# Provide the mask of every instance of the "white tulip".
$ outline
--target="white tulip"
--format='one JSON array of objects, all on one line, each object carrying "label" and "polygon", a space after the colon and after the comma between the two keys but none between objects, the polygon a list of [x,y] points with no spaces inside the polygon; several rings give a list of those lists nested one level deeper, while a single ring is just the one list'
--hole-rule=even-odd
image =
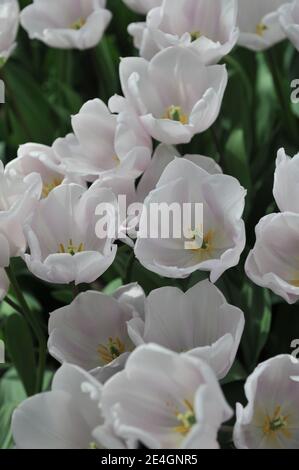
[{"label": "white tulip", "polygon": [[17,0],[2,0],[0,4],[0,66],[7,60],[14,50],[16,46],[16,42],[15,42],[18,30],[19,24],[19,5]]},{"label": "white tulip", "polygon": [[124,3],[131,9],[136,12],[141,14],[145,14],[149,12],[152,8],[160,6],[163,0],[123,0]]},{"label": "white tulip", "polygon": [[261,363],[248,378],[245,385],[245,392],[248,402],[245,408],[238,402],[236,411],[237,419],[234,431],[234,445],[240,449],[299,449],[299,361],[288,355],[280,355]]},{"label": "white tulip", "polygon": [[287,37],[280,26],[278,8],[286,2],[286,0],[238,0],[238,25],[240,30],[239,45],[255,51],[259,51],[266,50]]},{"label": "white tulip", "polygon": [[294,45],[299,52],[299,1],[295,0],[291,3],[286,3],[279,9],[279,13],[280,23],[286,35]]},{"label": "white tulip", "polygon": [[[174,278],[183,278],[187,277],[196,270],[210,271],[211,282],[216,282],[225,270],[238,264],[240,256],[245,246],[245,231],[242,217],[246,192],[235,178],[221,174],[211,174],[193,163],[183,158],[177,158],[166,167],[155,189],[149,194],[144,203],[144,209],[141,215],[137,242],[135,246],[135,253],[140,263],[148,269],[163,276]],[[190,227],[185,227],[183,217],[175,221],[177,225],[181,224],[181,237],[175,238],[171,230],[168,239],[162,232],[162,224],[158,224],[158,229],[155,237],[151,237],[147,229],[158,222],[151,219],[151,206],[154,203],[158,205],[166,203],[169,210],[174,202],[181,208],[182,215],[185,203],[190,204],[192,211],[196,203],[203,204],[203,227],[195,227],[193,222]],[[184,232],[188,228],[196,246],[192,249],[186,249],[187,238]],[[196,234],[199,229],[203,230],[203,239],[201,244],[197,244]]]},{"label": "white tulip", "polygon": [[149,60],[159,51],[168,47],[180,44],[193,49],[205,64],[217,63],[220,59],[231,51],[238,39],[239,32],[236,26],[238,5],[237,0],[215,0],[211,2],[204,0],[164,0],[161,6],[150,11],[147,16],[146,23],[132,23],[128,28],[129,33],[133,36],[135,45],[140,51],[141,56]]},{"label": "white tulip", "polygon": [[225,65],[205,66],[197,55],[192,50],[177,46],[160,51],[149,63],[142,58],[131,57],[122,59],[120,66],[120,78],[125,99],[115,96],[110,99],[110,109],[114,112],[120,112],[127,106],[133,107],[147,132],[155,139],[166,144],[172,144],[189,143],[194,135],[205,131],[217,120],[226,86],[228,77]]},{"label": "white tulip", "polygon": [[101,426],[93,432],[96,439],[107,444],[111,448],[118,447],[113,438],[109,439],[107,424],[111,426],[113,433],[124,441],[129,448],[136,448],[140,442],[149,448],[156,449],[199,449],[218,448],[217,433],[221,423],[229,419],[232,413],[225,400],[216,378],[209,366],[200,359],[178,354],[156,345],[148,345],[137,348],[130,356],[126,365],[125,370],[114,376],[104,385],[101,405],[106,421],[106,426]]},{"label": "white tulip", "polygon": [[80,177],[67,175],[61,171],[61,164],[60,160],[52,148],[45,145],[34,143],[28,143],[20,146],[18,150],[18,156],[7,164],[5,170],[7,173],[19,175],[24,177],[32,173],[38,173],[42,180],[43,185],[41,197],[46,198],[53,189],[61,184],[66,184],[72,182],[76,182],[80,184],[84,184],[82,179]]},{"label": "white tulip", "polygon": [[88,449],[99,445],[95,443],[92,433],[94,429],[103,422],[100,410],[100,404],[102,389],[102,385],[85,371],[74,365],[65,364],[56,372],[53,382],[51,391],[39,394],[25,400],[14,412],[12,420],[12,430],[15,443],[18,449]]},{"label": "white tulip", "polygon": [[138,177],[144,172],[150,161],[152,150],[152,141],[141,125],[135,114],[124,110],[118,116],[112,115],[102,100],[94,99],[84,104],[79,113],[72,117],[72,125],[74,133],[63,139],[57,139],[53,145],[54,150],[61,159],[61,167],[62,171],[84,177],[88,181],[93,181],[100,176],[114,174],[134,178]]},{"label": "white tulip", "polygon": [[[141,178],[137,188],[137,201],[143,202],[150,192],[154,189],[167,165],[173,161],[177,157],[181,157],[176,147],[160,144],[156,149],[150,163]],[[220,166],[216,163],[214,159],[204,156],[196,154],[186,154],[183,158],[192,162],[209,173],[210,174],[217,174],[222,173]]]},{"label": "white tulip", "polygon": [[[49,282],[66,284],[73,282],[77,284],[93,282],[107,270],[114,260],[117,249],[109,235],[108,228],[106,237],[98,237],[95,232],[97,217],[94,212],[99,203],[117,205],[114,193],[110,190],[99,187],[95,185],[86,190],[82,186],[74,184],[62,185],[52,190],[48,197],[40,201],[36,211],[25,227],[25,232],[31,254],[25,254],[24,258],[28,268],[32,273],[41,279]],[[108,225],[113,223],[112,218]]]},{"label": "white tulip", "polygon": [[[139,314],[130,305],[111,296],[93,291],[80,293],[70,305],[61,308],[51,313],[49,321],[49,337],[48,348],[51,355],[61,363],[68,362],[79,366],[88,371],[103,383],[110,376],[122,369],[130,353],[134,348],[127,331],[127,322]],[[122,288],[121,298],[124,299],[125,294],[131,295],[131,290],[136,290],[136,285],[129,285]]]},{"label": "white tulip", "polygon": [[1,301],[6,297],[9,287],[9,282],[8,278],[4,269],[0,268],[0,301]]},{"label": "white tulip", "polygon": [[42,182],[40,177],[37,173],[33,173],[25,177],[10,173],[5,171],[2,162],[0,162],[0,235],[1,239],[0,250],[0,267],[8,267],[10,258],[18,256],[26,250],[26,241],[24,235],[24,225],[27,219],[33,212],[38,202],[42,189]]},{"label": "white tulip", "polygon": [[245,268],[247,276],[255,283],[260,286],[268,288],[278,295],[282,297],[289,303],[295,303],[299,298],[299,263],[297,255],[297,249],[299,242],[299,214],[288,212],[272,214],[266,216],[261,219],[256,228],[256,242],[254,247],[250,252],[246,261]]},{"label": "white tulip", "polygon": [[220,380],[227,374],[233,363],[235,358],[244,326],[244,316],[241,310],[227,303],[221,292],[209,281],[205,280],[197,284],[185,293],[174,287],[162,287],[151,292],[145,303],[145,320],[136,317],[128,321],[129,335],[136,346],[145,343],[155,343],[177,352],[183,352],[195,358],[199,357],[208,362]]},{"label": "white tulip", "polygon": [[69,49],[73,48],[80,49],[86,49],[94,47],[99,43],[111,19],[111,12],[105,8],[106,0],[34,0],[33,3],[24,8],[21,13],[21,24],[28,33],[31,39],[37,39],[54,48]]},{"label": "white tulip", "polygon": [[274,177],[274,184],[273,193],[277,204],[281,212],[287,211],[294,212],[299,214],[299,200],[298,202],[299,194],[299,153],[292,158],[287,155],[284,149],[280,149],[277,154],[276,165],[276,169]]}]

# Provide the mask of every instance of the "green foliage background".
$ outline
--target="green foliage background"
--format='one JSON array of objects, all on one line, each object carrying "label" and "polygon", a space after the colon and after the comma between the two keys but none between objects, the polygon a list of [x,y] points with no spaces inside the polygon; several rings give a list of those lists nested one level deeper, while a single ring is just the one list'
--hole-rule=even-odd
[{"label": "green foliage background", "polygon": [[[290,342],[299,336],[299,315],[297,305],[289,306],[281,299],[251,283],[244,274],[244,261],[255,240],[254,228],[264,214],[277,210],[272,194],[273,176],[277,149],[283,146],[291,156],[299,151],[299,105],[291,105],[290,96],[291,92],[290,83],[299,71],[299,53],[286,41],[266,52],[256,54],[238,47],[224,61],[229,69],[229,81],[220,115],[213,129],[193,139],[190,145],[184,147],[184,153],[198,153],[212,157],[221,163],[225,172],[236,177],[248,191],[245,214],[247,244],[239,266],[226,272],[217,284],[229,302],[240,307],[245,313],[246,326],[235,365],[222,384],[227,400],[234,406],[236,401],[244,402],[243,388],[244,380],[259,362],[277,354],[291,352]],[[19,145],[28,142],[36,142],[51,145],[54,139],[71,131],[70,116],[77,113],[86,100],[98,97],[106,101],[112,94],[121,92],[118,77],[119,58],[136,54],[130,37],[127,32],[127,24],[140,19],[119,0],[108,0],[108,7],[113,13],[113,19],[103,41],[94,49],[86,51],[63,51],[48,48],[38,41],[30,41],[25,31],[20,28],[17,49],[0,74],[6,85],[6,105],[0,105],[0,156],[4,163],[15,157]],[[30,328],[21,315],[3,301],[0,307],[0,336],[6,343],[6,364],[0,367],[0,448],[11,447],[10,420],[15,406],[27,396],[36,392],[36,344]],[[112,293],[120,284],[137,280],[147,292],[164,285],[177,285],[185,290],[207,275],[198,272],[182,283],[159,277],[141,267],[126,246],[119,249],[116,261],[94,287]],[[73,299],[72,287],[48,285],[30,275],[21,260],[13,260],[13,266],[28,303],[46,336],[48,312],[68,303]],[[42,388],[47,389],[57,365],[49,356]],[[232,446],[228,438],[222,436],[223,446]],[[20,0],[21,8],[32,2]]]}]

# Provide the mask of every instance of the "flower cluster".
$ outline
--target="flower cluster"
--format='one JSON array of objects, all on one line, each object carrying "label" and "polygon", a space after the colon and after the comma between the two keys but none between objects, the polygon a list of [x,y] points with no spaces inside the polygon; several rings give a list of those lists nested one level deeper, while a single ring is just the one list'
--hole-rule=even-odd
[{"label": "flower cluster", "polygon": [[[244,308],[235,306],[226,283],[229,269],[238,266],[246,245],[245,204],[247,189],[223,163],[219,149],[219,161],[199,153],[208,130],[215,135],[214,125],[221,111],[230,76],[228,72],[229,55],[237,44],[252,51],[265,51],[287,37],[299,50],[299,1],[262,0],[123,0],[130,9],[147,16],[144,21],[131,23],[127,28],[140,55],[120,59],[119,76],[122,93],[111,96],[107,103],[98,98],[88,100],[71,119],[72,132],[55,139],[51,145],[30,142],[20,145],[17,156],[0,169],[0,299],[6,299],[10,285],[16,289],[12,268],[12,258],[20,257],[31,274],[48,285],[70,285],[75,294],[73,300],[49,313],[47,352],[62,365],[54,376],[50,392],[40,389],[17,407],[12,416],[12,432],[16,448],[89,448],[136,449],[141,445],[154,449],[216,449],[220,447],[219,432],[230,426],[232,439],[236,448],[299,448],[299,362],[287,354],[281,354],[247,370],[245,392],[248,405],[237,404],[236,414],[225,398],[223,384],[230,383],[245,323]],[[299,300],[299,193],[299,153],[291,159],[282,148],[277,155],[273,194],[280,212],[266,214],[256,226],[256,242],[245,263],[246,275],[257,285],[271,290],[290,304]],[[105,0],[35,0],[20,13],[17,0],[4,0],[0,6],[0,59],[3,65],[14,50],[19,21],[31,39],[37,39],[52,48],[89,50],[100,42],[112,17]],[[149,208],[156,204],[170,208],[169,213],[175,218],[175,207],[203,205],[202,224],[198,225],[192,212],[187,246],[184,229],[179,236],[142,237],[149,223]],[[148,290],[141,281],[133,283],[130,277],[110,292],[104,290],[100,278],[114,266],[123,252],[128,256],[128,273],[135,262],[158,281],[157,288]],[[134,229],[130,230],[131,219],[119,214],[118,198],[122,194],[129,202],[144,204]],[[116,208],[106,219],[106,236],[98,237],[99,205]],[[112,236],[108,227],[126,223],[125,240]],[[31,327],[36,331],[36,321],[30,317]]]}]

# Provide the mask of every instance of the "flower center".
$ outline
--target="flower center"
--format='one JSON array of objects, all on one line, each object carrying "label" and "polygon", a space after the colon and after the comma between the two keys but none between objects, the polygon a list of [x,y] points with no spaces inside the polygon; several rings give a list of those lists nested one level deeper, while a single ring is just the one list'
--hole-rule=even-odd
[{"label": "flower center", "polygon": [[180,122],[185,125],[186,124],[188,124],[188,118],[186,114],[184,114],[182,109],[180,106],[170,105],[172,106],[168,107],[163,117],[163,119],[169,119],[175,121]]},{"label": "flower center", "polygon": [[185,436],[187,435],[193,426],[196,422],[196,417],[194,411],[193,405],[191,404],[189,400],[184,400],[184,404],[186,409],[185,411],[180,413],[176,413],[176,417],[178,421],[180,424],[174,428],[175,432],[176,432]]},{"label": "flower center", "polygon": [[265,24],[261,22],[256,25],[256,34],[260,36],[263,36],[265,32],[268,28]]},{"label": "flower center", "polygon": [[109,337],[107,345],[99,345],[97,351],[102,361],[106,364],[107,364],[111,363],[114,359],[118,358],[121,354],[125,352],[125,344],[121,341],[119,337],[117,337],[114,339],[111,337]]},{"label": "flower center", "polygon": [[46,198],[53,189],[61,184],[63,180],[59,178],[54,178],[51,182],[47,183],[44,184],[42,190],[42,197],[45,198]]},{"label": "flower center", "polygon": [[81,17],[82,18],[79,18],[73,22],[70,26],[71,29],[75,30],[79,30],[86,24],[86,20],[85,19]]},{"label": "flower center", "polygon": [[291,433],[288,429],[288,416],[283,416],[281,413],[281,406],[277,406],[274,411],[274,413],[272,417],[271,417],[267,415],[264,422],[263,426],[263,430],[264,434],[272,438],[277,436],[277,433],[282,433],[284,437],[289,438],[291,437]]},{"label": "flower center", "polygon": [[289,281],[290,284],[295,287],[299,287],[299,279],[295,279],[297,280],[293,280]]},{"label": "flower center", "polygon": [[191,39],[192,42],[200,38],[201,36],[201,32],[199,31],[194,31],[190,33]]},{"label": "flower center", "polygon": [[77,253],[83,252],[85,249],[84,245],[82,242],[78,245],[74,245],[72,239],[70,239],[68,243],[69,244],[65,246],[63,243],[59,244],[59,253],[65,253],[69,254],[73,256]]}]

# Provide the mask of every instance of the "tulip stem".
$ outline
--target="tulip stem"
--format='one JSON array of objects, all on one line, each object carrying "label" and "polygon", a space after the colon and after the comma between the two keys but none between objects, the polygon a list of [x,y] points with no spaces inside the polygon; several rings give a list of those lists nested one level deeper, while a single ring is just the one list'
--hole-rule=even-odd
[{"label": "tulip stem", "polygon": [[284,114],[286,129],[289,133],[290,137],[296,142],[298,138],[298,133],[297,124],[294,116],[291,109],[290,104],[290,97],[287,95],[282,76],[275,56],[273,52],[270,49],[266,54],[268,66],[271,73],[277,96],[280,103],[281,108]]},{"label": "tulip stem", "polygon": [[225,162],[223,156],[221,147],[219,139],[216,131],[213,126],[210,129],[211,136],[215,147],[219,157],[219,163],[223,171],[225,170]]},{"label": "tulip stem", "polygon": [[22,292],[14,272],[10,266],[6,268],[6,272],[12,286],[18,302],[24,316],[28,323],[31,327],[37,339],[39,348],[39,356],[37,372],[36,383],[36,393],[38,393],[42,390],[43,380],[46,362],[46,353],[47,349],[46,342],[41,326],[29,307],[27,302]]},{"label": "tulip stem", "polygon": [[4,300],[4,302],[14,309],[16,312],[22,314],[22,310],[21,310],[19,305],[7,296],[6,296]]}]

